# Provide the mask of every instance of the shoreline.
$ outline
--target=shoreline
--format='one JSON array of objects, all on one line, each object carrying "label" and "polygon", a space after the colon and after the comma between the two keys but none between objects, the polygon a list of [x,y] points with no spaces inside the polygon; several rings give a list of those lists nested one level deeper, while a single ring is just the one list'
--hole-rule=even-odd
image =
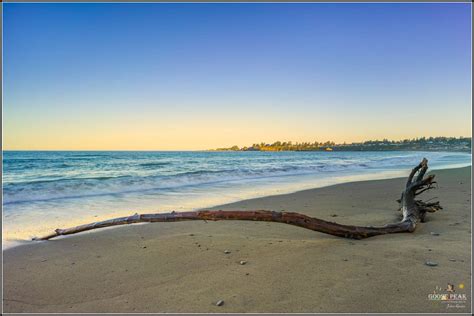
[{"label": "shoreline", "polygon": [[[470,167],[435,170],[440,189],[422,195],[424,200],[437,196],[445,209],[427,216],[429,221],[420,224],[414,233],[379,236],[359,241],[335,237],[284,224],[244,221],[157,223],[146,225],[126,225],[118,229],[101,229],[44,242],[4,249],[4,310],[8,312],[302,312],[470,312],[470,300],[463,309],[448,309],[444,303],[428,301],[426,296],[438,286],[445,288],[447,283],[456,284],[457,292],[470,293]],[[343,224],[366,225],[383,225],[397,220],[396,205],[405,177],[380,180],[359,181],[240,201],[212,207],[207,209],[263,209],[294,211]],[[437,261],[437,267],[426,267],[425,260]],[[212,304],[220,298],[226,302],[221,308]],[[225,249],[232,251],[227,255],[223,253]],[[242,260],[246,261],[245,266],[238,263]]]},{"label": "shoreline", "polygon": [[[371,181],[386,180],[401,178],[405,177],[408,171],[398,170],[388,170],[384,171],[375,171],[371,173],[365,173],[335,176],[319,179],[319,183],[315,184],[307,180],[297,184],[298,189],[289,187],[286,190],[279,187],[266,192],[268,194],[258,194],[255,196],[247,196],[216,204],[210,204],[204,207],[198,207],[189,209],[192,210],[216,209],[221,205],[228,205],[238,203],[247,200],[251,200],[271,197],[279,195],[295,194],[302,191],[312,190],[335,186],[343,184]],[[153,210],[136,210],[129,213],[121,212],[109,212],[107,216],[103,216],[96,218],[89,216],[90,220],[76,220],[72,223],[68,225],[62,225],[59,227],[53,227],[35,236],[48,234],[58,228],[67,228],[98,221],[119,217],[132,215],[137,212],[142,213],[163,213],[172,211],[175,209],[164,209],[160,212]],[[37,243],[29,239],[11,239],[7,240],[2,240],[2,249],[3,251],[17,247],[26,246]],[[432,169],[430,168],[431,172],[439,170],[449,170],[469,167],[472,165],[460,164],[453,164],[445,166],[438,166]],[[121,226],[106,228],[109,229],[121,228]],[[68,238],[71,236],[63,236],[62,238]],[[182,209],[178,211],[186,211],[187,209]],[[295,175],[287,175],[290,177]],[[299,175],[302,176],[309,176],[307,175]],[[96,230],[91,231],[96,233]]]}]

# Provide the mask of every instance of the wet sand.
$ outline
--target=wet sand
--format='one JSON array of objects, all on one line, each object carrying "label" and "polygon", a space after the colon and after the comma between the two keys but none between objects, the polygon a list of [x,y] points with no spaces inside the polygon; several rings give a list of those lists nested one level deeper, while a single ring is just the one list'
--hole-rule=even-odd
[{"label": "wet sand", "polygon": [[[427,222],[419,225],[415,233],[380,236],[358,241],[339,238],[284,224],[240,221],[160,223],[127,226],[84,233],[69,237],[12,248],[4,251],[4,312],[267,312],[470,312],[471,187],[469,167],[435,171],[440,187],[422,195],[424,200],[437,196],[444,209],[434,214],[427,214]],[[397,203],[406,178],[348,183],[328,187],[243,201],[216,207],[214,209],[260,209],[294,211],[340,223],[360,225],[381,225],[398,220]],[[448,283],[455,285],[456,293],[466,293],[469,300],[448,308],[446,303],[428,300],[428,295],[438,287],[445,289]],[[425,265],[425,261],[435,261],[439,266],[431,267]],[[214,306],[218,300],[224,300],[223,306]]]}]

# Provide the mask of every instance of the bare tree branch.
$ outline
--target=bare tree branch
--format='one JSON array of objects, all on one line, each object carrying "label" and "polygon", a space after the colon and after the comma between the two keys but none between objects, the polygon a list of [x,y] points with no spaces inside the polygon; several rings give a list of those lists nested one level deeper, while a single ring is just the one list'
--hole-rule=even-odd
[{"label": "bare tree branch", "polygon": [[[83,225],[65,229],[56,229],[53,233],[33,240],[47,240],[59,236],[73,234],[99,228],[144,222],[170,222],[194,220],[214,221],[227,220],[261,221],[283,223],[292,225],[340,237],[358,239],[366,238],[378,235],[407,232],[413,232],[420,221],[424,221],[426,212],[433,212],[442,209],[438,202],[426,203],[420,200],[414,200],[416,196],[427,190],[432,188],[434,174],[422,179],[428,168],[428,161],[424,158],[421,163],[412,170],[408,178],[406,186],[399,201],[403,217],[400,222],[386,225],[380,227],[344,225],[315,218],[300,213],[288,212],[280,212],[264,210],[247,211],[231,210],[207,210],[187,212],[179,212],[148,214],[137,214]],[[413,179],[417,172],[419,172],[415,181]]]}]

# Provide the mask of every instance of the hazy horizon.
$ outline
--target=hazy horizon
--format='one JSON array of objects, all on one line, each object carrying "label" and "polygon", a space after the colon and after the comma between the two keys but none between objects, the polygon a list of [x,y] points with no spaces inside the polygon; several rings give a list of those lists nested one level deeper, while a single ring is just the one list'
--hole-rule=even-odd
[{"label": "hazy horizon", "polygon": [[[222,147],[199,149],[141,149],[135,150],[137,149],[2,149],[5,151],[125,151],[123,152],[132,151],[155,152],[164,151],[162,152],[171,151],[206,151],[220,149],[224,148],[228,148],[234,145],[227,144],[226,146]],[[254,144],[266,143],[267,144],[272,144],[278,141],[285,142],[290,142],[294,144],[299,143],[303,143],[307,142],[312,143],[315,141],[296,141],[290,140],[284,139],[286,140],[264,141],[255,141],[251,143],[245,144],[238,147],[250,146]],[[365,141],[382,141],[385,139],[389,141],[402,141],[406,139],[396,139],[378,138],[374,139],[369,139],[363,140],[359,142],[336,142],[335,141],[336,145],[356,143],[362,143]],[[457,138],[471,138],[471,134],[467,136],[440,136],[438,137]],[[320,142],[333,141],[329,139],[322,140],[321,138]],[[423,138],[421,137],[416,137],[410,139]],[[429,136],[425,138],[434,137],[435,136]]]},{"label": "hazy horizon", "polygon": [[205,3],[132,3],[72,4],[6,3],[3,8],[4,92],[4,150],[144,150],[148,151],[205,150],[236,145],[240,147],[263,141],[270,143],[277,141],[350,143],[379,139],[397,140],[421,137],[471,137],[471,6],[467,3],[381,3],[377,4],[323,3]]}]

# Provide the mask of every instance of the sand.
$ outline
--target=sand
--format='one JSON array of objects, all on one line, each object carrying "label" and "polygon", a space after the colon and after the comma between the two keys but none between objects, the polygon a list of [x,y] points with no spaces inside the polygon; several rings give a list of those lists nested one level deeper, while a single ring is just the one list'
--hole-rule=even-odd
[{"label": "sand", "polygon": [[[470,206],[470,167],[436,171],[440,189],[424,194],[425,200],[436,195],[445,209],[427,216],[428,221],[419,225],[415,233],[379,236],[359,241],[339,238],[288,225],[275,223],[226,221],[222,222],[189,222],[134,225],[96,231],[4,250],[4,312],[286,312],[471,312],[470,263],[471,224]],[[406,179],[390,179],[349,183],[294,193],[249,200],[217,207],[216,209],[261,209],[295,211],[341,223],[367,225],[380,225],[397,220],[396,202]],[[428,294],[440,287],[444,290],[449,282],[456,286],[456,293],[466,293],[468,301],[449,308],[444,302],[428,300]],[[424,264],[428,260],[437,262],[439,266],[431,267]],[[222,306],[213,305],[217,300],[225,300]],[[240,265],[242,259],[248,263]]]}]

